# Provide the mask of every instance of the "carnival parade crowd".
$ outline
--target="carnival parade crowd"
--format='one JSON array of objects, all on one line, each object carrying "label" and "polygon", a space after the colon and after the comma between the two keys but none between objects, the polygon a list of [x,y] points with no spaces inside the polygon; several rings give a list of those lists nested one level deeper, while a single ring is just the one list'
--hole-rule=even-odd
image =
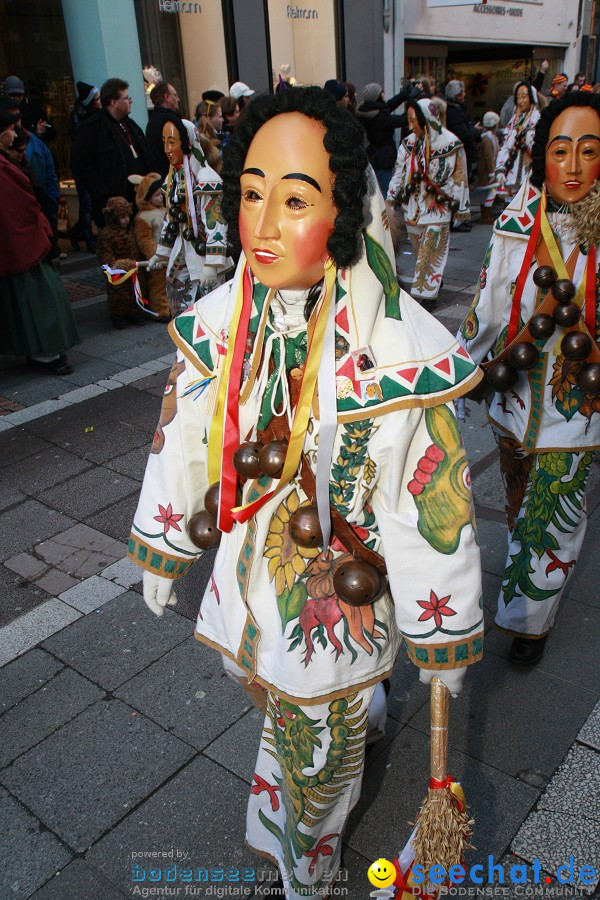
[{"label": "carnival parade crowd", "polygon": [[[176,88],[162,80],[150,92],[153,108],[145,132],[134,122],[128,83],[115,76],[99,87],[79,81],[72,117],[72,170],[79,199],[79,220],[67,231],[72,247],[94,251],[107,276],[108,315],[117,330],[153,322],[168,326],[176,351],[129,541],[129,557],[142,568],[144,601],[158,617],[176,601],[173,585],[206,550],[218,551],[196,624],[196,637],[221,653],[226,673],[241,684],[265,717],[247,815],[247,843],[278,866],[287,900],[326,890],[340,862],[342,832],[360,792],[366,746],[384,736],[388,680],[399,652],[406,650],[426,685],[437,677],[453,697],[459,693],[468,667],[482,658],[483,627],[479,551],[468,467],[458,422],[465,403],[485,402],[498,448],[507,501],[508,551],[495,624],[513,637],[510,659],[525,666],[538,663],[586,533],[585,488],[595,450],[600,446],[600,331],[596,248],[600,235],[600,95],[581,72],[571,84],[559,73],[544,92],[546,62],[532,81],[519,81],[500,110],[487,110],[479,122],[468,119],[463,82],[451,79],[440,92],[432,78],[413,78],[389,101],[377,82],[362,89],[331,79],[322,86],[296,86],[281,76],[273,93],[257,94],[244,83],[206,90],[191,119],[182,117]],[[73,371],[65,353],[80,339],[59,272],[58,183],[51,153],[52,127],[16,75],[7,77],[0,102],[0,174],[5,198],[0,278],[0,302],[4,319],[0,353],[26,357],[28,365],[60,376]],[[471,308],[455,338],[433,317],[454,232],[470,231],[472,190],[481,195],[479,224],[495,225]],[[407,233],[416,259],[411,290],[402,290],[396,277],[394,240]]]}]

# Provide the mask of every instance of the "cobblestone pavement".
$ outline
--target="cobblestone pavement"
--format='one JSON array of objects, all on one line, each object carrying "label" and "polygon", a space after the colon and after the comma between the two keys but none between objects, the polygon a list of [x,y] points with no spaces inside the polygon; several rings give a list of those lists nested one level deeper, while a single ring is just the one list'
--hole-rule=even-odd
[{"label": "cobblestone pavement", "polygon": [[[211,568],[208,554],[178,586],[179,604],[157,621],[141,602],[140,571],[125,558],[126,542],[173,350],[163,325],[114,332],[110,327],[98,268],[71,268],[64,275],[70,289],[83,343],[70,353],[75,372],[65,378],[39,375],[15,360],[0,360],[0,729],[0,825],[3,865],[0,875],[0,897],[45,900],[103,900],[135,896],[206,896],[253,894],[254,884],[242,879],[272,879],[272,869],[244,846],[244,818],[261,724],[260,716],[223,674],[219,656],[193,639],[198,600]],[[505,883],[494,888],[497,897],[530,896],[509,881],[509,866],[526,864],[530,890],[537,858],[542,869],[536,896],[575,896],[555,879],[559,864],[600,866],[600,674],[596,655],[600,636],[600,605],[594,561],[600,530],[600,471],[595,465],[588,499],[590,518],[583,552],[540,665],[525,672],[506,661],[510,639],[491,629],[505,552],[502,490],[493,439],[481,409],[473,405],[462,429],[471,465],[483,563],[486,652],[482,664],[469,673],[463,694],[451,704],[450,771],[463,783],[477,824],[467,864],[482,863],[484,884],[500,875],[488,872],[489,858],[505,868]],[[366,868],[377,857],[393,857],[410,835],[410,825],[426,790],[428,767],[428,689],[419,684],[413,665],[400,657],[392,681],[386,739],[369,750],[362,795],[345,836],[344,871],[337,895],[362,900],[369,896]],[[491,228],[475,225],[471,234],[452,234],[450,257],[436,315],[454,332],[469,305]],[[412,260],[408,243],[398,254],[401,280],[409,286]],[[193,885],[181,882],[183,864],[192,871]],[[470,881],[460,896],[475,896],[476,886]],[[237,867],[242,881],[230,881]]]}]

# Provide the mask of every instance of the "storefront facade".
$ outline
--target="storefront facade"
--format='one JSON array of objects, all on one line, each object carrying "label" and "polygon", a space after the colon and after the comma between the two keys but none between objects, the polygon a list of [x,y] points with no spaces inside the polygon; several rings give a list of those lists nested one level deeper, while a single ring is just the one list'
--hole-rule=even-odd
[{"label": "storefront facade", "polygon": [[[410,78],[433,76],[439,84],[452,78],[465,81],[467,110],[472,117],[480,116],[488,109],[500,108],[516,81],[530,79],[545,58],[550,62],[544,87],[548,88],[554,72],[565,71],[571,78],[580,69],[587,8],[595,5],[592,0],[490,0],[486,3],[473,4],[457,3],[450,0],[420,0],[402,3],[402,17],[398,24],[404,44],[404,76]],[[593,47],[588,66],[588,77],[596,81]]]},{"label": "storefront facade", "polygon": [[290,4],[278,0],[65,0],[0,0],[0,78],[17,74],[25,83],[28,96],[43,104],[58,133],[52,148],[62,177],[68,176],[70,149],[68,118],[76,97],[74,82],[81,81],[100,86],[109,76],[126,79],[133,102],[132,117],[144,128],[151,103],[148,96],[154,81],[163,78],[175,85],[181,98],[181,113],[192,116],[204,90],[215,86],[227,94],[230,85],[239,79],[258,92],[272,90],[280,78],[303,84],[322,84],[331,77],[354,82],[360,92],[363,85],[373,80],[383,82],[383,0],[301,0]]}]

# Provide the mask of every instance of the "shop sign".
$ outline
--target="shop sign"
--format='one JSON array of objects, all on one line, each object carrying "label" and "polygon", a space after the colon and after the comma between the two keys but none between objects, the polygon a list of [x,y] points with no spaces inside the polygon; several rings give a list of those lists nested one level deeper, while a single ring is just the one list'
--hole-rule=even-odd
[{"label": "shop sign", "polygon": [[318,12],[316,9],[304,8],[287,4],[286,10],[287,18],[298,19],[318,19]]},{"label": "shop sign", "polygon": [[198,2],[189,2],[182,0],[158,0],[159,12],[176,13],[201,13],[201,4]]},{"label": "shop sign", "polygon": [[496,5],[478,4],[473,7],[473,13],[491,14],[494,15],[507,15],[515,17],[523,17],[523,12],[522,8],[512,7],[507,7]]}]

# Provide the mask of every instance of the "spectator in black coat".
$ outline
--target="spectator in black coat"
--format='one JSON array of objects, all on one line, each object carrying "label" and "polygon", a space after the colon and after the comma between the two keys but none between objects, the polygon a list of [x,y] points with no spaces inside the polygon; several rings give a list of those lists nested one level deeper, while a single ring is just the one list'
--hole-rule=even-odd
[{"label": "spectator in black coat", "polygon": [[170,163],[164,152],[162,133],[164,124],[168,121],[181,122],[181,117],[178,112],[180,99],[174,86],[166,82],[159,82],[150,93],[150,98],[155,107],[150,115],[146,131],[146,140],[150,170],[159,173],[163,179],[167,176]]},{"label": "spectator in black coat", "polygon": [[454,134],[463,145],[465,150],[470,176],[476,166],[477,160],[477,145],[481,138],[481,128],[472,123],[468,118],[465,107],[465,93],[464,82],[457,80],[450,80],[446,86],[445,91],[445,98],[447,105],[447,129]]},{"label": "spectator in black coat", "polygon": [[134,186],[127,180],[130,174],[146,175],[149,170],[144,132],[129,116],[132,102],[128,94],[128,83],[118,78],[111,78],[102,85],[100,93],[102,109],[82,123],[75,134],[72,155],[73,174],[89,190],[92,200],[93,220],[99,228],[104,227],[105,221],[102,212],[109,197],[120,196],[133,203],[135,199]]},{"label": "spectator in black coat", "polygon": [[381,84],[371,83],[363,87],[363,103],[357,108],[357,116],[365,129],[367,140],[367,154],[375,172],[384,197],[386,196],[397,155],[397,147],[394,138],[395,129],[407,126],[406,114],[396,115],[392,112],[407,100],[418,99],[421,95],[421,85],[410,83],[398,94],[386,102]]}]

